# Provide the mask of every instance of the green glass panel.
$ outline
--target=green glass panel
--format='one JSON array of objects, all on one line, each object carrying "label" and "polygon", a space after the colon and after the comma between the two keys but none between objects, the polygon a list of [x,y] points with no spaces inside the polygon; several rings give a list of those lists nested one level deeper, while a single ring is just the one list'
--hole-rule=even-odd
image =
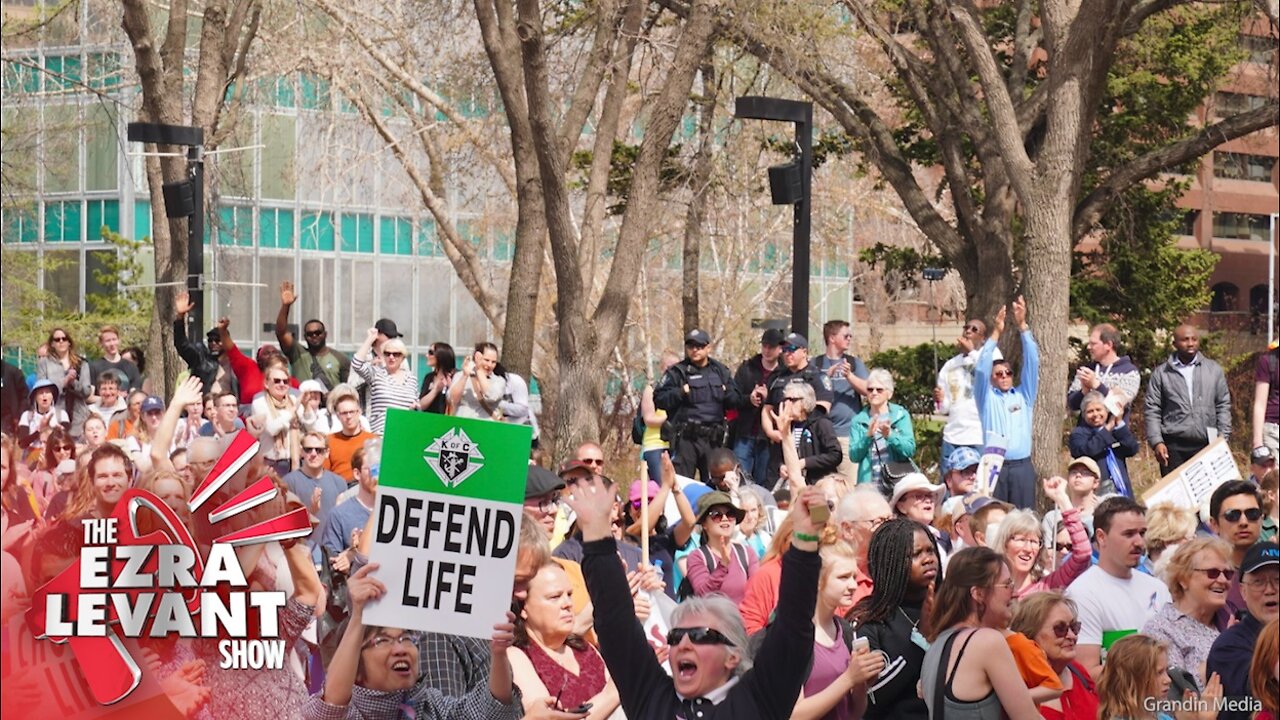
[{"label": "green glass panel", "polygon": [[78,201],[50,202],[45,205],[45,217],[44,240],[51,242],[73,242],[81,239],[81,207]]},{"label": "green glass panel", "polygon": [[294,151],[296,144],[296,125],[295,118],[288,116],[268,114],[262,117],[262,142],[265,146],[262,151],[261,193],[263,198],[282,200],[294,200],[296,192],[296,178],[294,158]]},{"label": "green glass panel", "polygon": [[37,68],[26,65],[33,59],[25,58],[14,58],[14,62],[4,62],[3,67],[3,90],[6,95],[21,93],[34,94],[40,91],[40,80],[43,74]]},{"label": "green glass panel", "polygon": [[371,215],[365,214],[343,214],[340,224],[341,250],[347,252],[373,253],[373,219]]},{"label": "green glass panel", "polygon": [[379,224],[379,250],[383,254],[412,255],[412,223],[408,218],[388,217],[381,217]]},{"label": "green glass panel", "polygon": [[219,219],[218,240],[219,244],[249,247],[253,246],[252,227],[252,212],[250,208],[236,207],[224,207],[219,209]]},{"label": "green glass panel", "polygon": [[4,211],[3,242],[8,243],[23,243],[34,242],[38,235],[38,224],[33,210],[25,208],[11,208]]},{"label": "green glass panel", "polygon": [[301,101],[301,108],[316,110],[328,110],[331,102],[331,93],[329,80],[308,73],[302,73],[299,78]]},{"label": "green glass panel", "polygon": [[64,192],[79,192],[79,160],[81,149],[79,139],[80,118],[77,106],[46,106],[43,136],[45,161],[44,170],[44,191],[49,193]]},{"label": "green glass panel", "polygon": [[512,259],[514,247],[513,236],[508,230],[495,233],[493,259],[497,260],[508,261]]},{"label": "green glass panel", "polygon": [[301,222],[301,228],[300,247],[305,250],[333,251],[334,247],[334,227],[331,213],[304,213]]},{"label": "green glass panel", "polygon": [[486,257],[486,239],[477,224],[470,221],[465,220],[457,222],[457,231],[461,239],[465,241],[469,241],[475,249],[477,256],[481,258]]},{"label": "green glass panel", "polygon": [[87,56],[88,66],[87,81],[90,86],[97,89],[111,89],[119,86],[121,82],[122,72],[119,53],[111,52],[92,53]]},{"label": "green glass panel", "polygon": [[136,239],[140,239],[148,238],[151,234],[151,210],[149,201],[135,201],[134,208],[134,232]]}]

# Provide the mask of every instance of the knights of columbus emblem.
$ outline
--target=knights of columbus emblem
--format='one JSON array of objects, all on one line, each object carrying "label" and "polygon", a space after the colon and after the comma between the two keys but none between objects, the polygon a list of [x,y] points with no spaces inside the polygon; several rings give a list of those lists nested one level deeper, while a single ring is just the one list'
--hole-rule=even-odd
[{"label": "knights of columbus emblem", "polygon": [[424,451],[423,457],[426,462],[447,487],[456,487],[482,467],[484,459],[476,444],[460,428],[453,428],[434,440]]}]

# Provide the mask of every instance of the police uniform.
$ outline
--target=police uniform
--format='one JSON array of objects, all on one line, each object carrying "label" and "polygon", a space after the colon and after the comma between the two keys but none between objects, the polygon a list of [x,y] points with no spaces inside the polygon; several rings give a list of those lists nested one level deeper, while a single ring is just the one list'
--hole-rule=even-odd
[{"label": "police uniform", "polygon": [[[668,369],[655,388],[654,398],[655,406],[668,412],[668,420],[662,435],[670,440],[674,467],[678,474],[693,477],[696,469],[702,482],[709,483],[708,459],[711,451],[726,445],[728,429],[725,414],[727,409],[742,406],[742,396],[730,370],[719,361],[709,358],[704,366],[699,367],[687,358]],[[686,337],[686,344],[709,345],[709,335],[699,330],[695,330]]]}]

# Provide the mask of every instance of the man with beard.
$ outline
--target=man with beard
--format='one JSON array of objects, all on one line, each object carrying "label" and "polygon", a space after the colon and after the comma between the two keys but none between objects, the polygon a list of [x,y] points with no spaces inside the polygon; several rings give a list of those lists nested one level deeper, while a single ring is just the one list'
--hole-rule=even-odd
[{"label": "man with beard", "polygon": [[317,319],[309,319],[302,327],[307,350],[304,355],[288,326],[288,316],[291,307],[298,299],[292,282],[283,281],[280,291],[281,304],[276,317],[275,332],[282,353],[290,362],[291,374],[300,381],[313,379],[323,383],[326,393],[334,388],[348,376],[350,369],[350,360],[346,355],[327,346],[327,331],[324,323]]},{"label": "man with beard", "polygon": [[1151,374],[1145,399],[1144,413],[1147,441],[1154,451],[1162,476],[1177,468],[1207,446],[1214,435],[1227,439],[1231,435],[1232,426],[1230,393],[1222,367],[1199,352],[1200,337],[1198,328],[1184,324],[1175,329],[1173,340],[1174,352],[1167,361],[1156,367]]}]

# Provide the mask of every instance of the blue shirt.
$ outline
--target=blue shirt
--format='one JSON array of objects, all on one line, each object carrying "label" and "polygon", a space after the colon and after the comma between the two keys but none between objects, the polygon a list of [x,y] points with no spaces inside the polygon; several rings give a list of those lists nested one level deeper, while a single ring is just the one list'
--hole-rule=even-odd
[{"label": "blue shirt", "polygon": [[[837,437],[847,437],[852,427],[853,417],[862,409],[862,397],[842,373],[830,377],[834,398],[828,417],[834,428]],[[816,365],[826,375],[829,368],[841,362],[844,357],[833,359],[823,354],[816,358]],[[868,369],[860,358],[854,357],[851,366],[854,376],[865,380],[869,373]]]},{"label": "blue shirt", "polygon": [[347,549],[351,543],[352,531],[357,528],[363,529],[367,523],[372,511],[361,503],[357,496],[353,496],[333,508],[321,530],[320,539],[320,546],[328,549],[335,555]]},{"label": "blue shirt", "polygon": [[1032,417],[1038,382],[1039,358],[1037,345],[1030,330],[1022,331],[1023,355],[1020,377],[1021,383],[1007,391],[998,390],[991,382],[991,374],[994,363],[995,339],[989,339],[982,347],[975,370],[974,394],[982,424],[984,434],[994,432],[1006,438],[1006,459],[1017,460],[1030,458],[1032,442]]},{"label": "blue shirt", "polygon": [[299,469],[286,474],[282,479],[292,493],[310,510],[312,495],[317,486],[321,489],[320,511],[316,513],[319,523],[308,539],[308,543],[313,549],[313,558],[319,563],[320,557],[319,548],[320,530],[324,528],[329,515],[334,510],[338,496],[347,490],[347,484],[340,476],[328,470],[323,470],[319,479],[313,479],[305,474]]}]

